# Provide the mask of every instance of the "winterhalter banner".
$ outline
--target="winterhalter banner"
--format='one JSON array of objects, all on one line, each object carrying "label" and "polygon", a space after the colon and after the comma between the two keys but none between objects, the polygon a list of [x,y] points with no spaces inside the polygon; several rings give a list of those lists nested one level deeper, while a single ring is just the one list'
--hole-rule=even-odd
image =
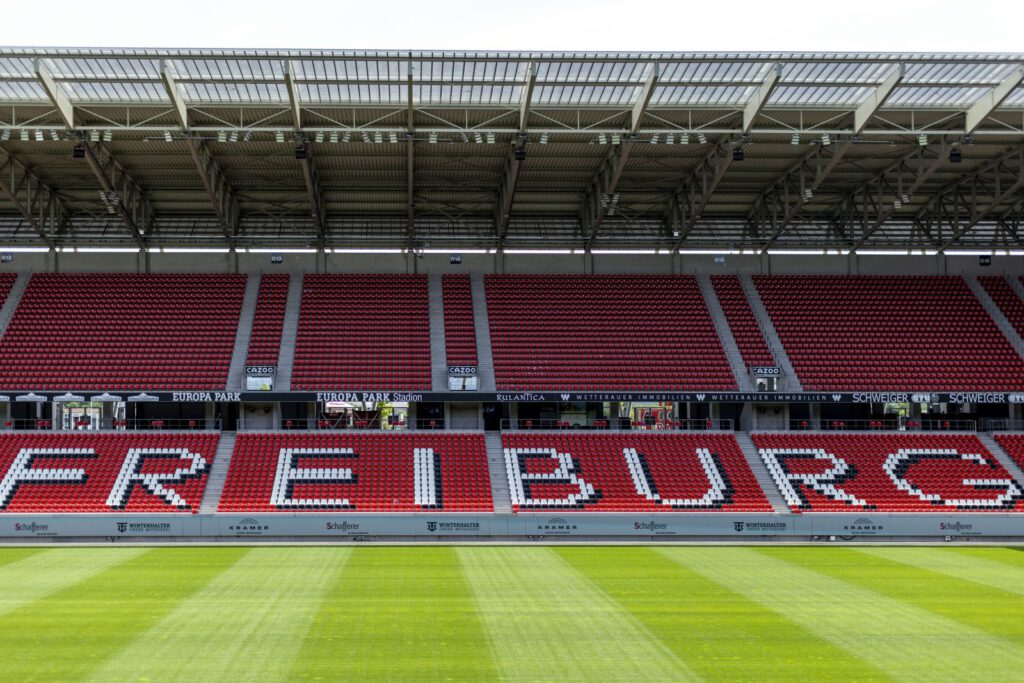
[{"label": "winterhalter banner", "polygon": [[396,536],[422,539],[454,540],[460,537],[511,537],[540,540],[564,537],[638,537],[657,538],[710,536],[740,540],[779,537],[817,538],[823,542],[891,537],[947,538],[964,537],[1024,537],[1024,514],[886,514],[882,513],[840,514],[675,513],[621,514],[556,512],[521,514],[390,514],[356,513],[341,514],[259,513],[248,515],[131,515],[0,515],[0,539],[86,538],[145,538],[212,537],[247,540],[297,537],[344,540],[371,540]]},{"label": "winterhalter banner", "polygon": [[[208,403],[219,402],[337,402],[360,403],[397,402],[417,403],[422,402],[640,402],[718,403],[808,403],[859,404],[871,403],[986,404],[1024,404],[1024,393],[980,392],[748,392],[608,391],[519,391],[473,392],[470,396],[463,392],[401,391],[353,391],[349,390],[304,392],[257,391],[243,392],[198,390],[166,392],[119,392],[117,397],[129,402]],[[0,402],[59,402],[86,398],[65,392],[9,392],[0,396]],[[112,387],[104,396],[116,392]]]}]

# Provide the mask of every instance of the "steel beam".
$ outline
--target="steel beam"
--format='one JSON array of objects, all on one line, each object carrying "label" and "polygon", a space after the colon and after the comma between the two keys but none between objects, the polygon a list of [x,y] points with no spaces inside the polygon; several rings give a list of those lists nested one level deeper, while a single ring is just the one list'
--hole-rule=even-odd
[{"label": "steel beam", "polygon": [[1009,75],[991,89],[977,102],[972,105],[965,113],[965,129],[968,134],[973,133],[983,121],[999,107],[1002,103],[1024,79],[1024,65],[1012,70]]},{"label": "steel beam", "polygon": [[[145,202],[142,191],[123,170],[117,167],[108,151],[98,146],[97,148],[108,157],[109,165],[116,166],[115,170],[121,173],[120,181],[131,198],[126,198],[123,193],[118,192],[114,184],[118,179],[109,177],[99,160],[91,144],[83,142],[84,157],[101,187],[105,202],[112,206],[139,246],[145,248],[148,223],[152,218],[152,214]],[[140,227],[139,222],[142,222],[144,227]]]},{"label": "steel beam", "polygon": [[288,96],[293,125],[296,130],[301,129],[302,125],[301,106],[297,88],[297,84],[294,75],[292,62],[289,60],[284,62],[284,80]]},{"label": "steel beam", "polygon": [[742,131],[745,135],[750,132],[757,117],[764,108],[778,84],[782,69],[781,64],[774,64],[764,80],[758,87],[756,91],[744,106],[742,120]]},{"label": "steel beam", "polygon": [[519,156],[524,156],[527,139],[529,113],[538,73],[537,65],[527,64],[527,78],[522,87],[522,94],[519,110],[519,130],[515,143],[506,160],[502,179],[499,186],[497,209],[495,221],[499,249],[503,246],[508,230],[520,168],[523,161]]},{"label": "steel beam", "polygon": [[232,217],[233,208],[235,204],[233,190],[227,182],[222,170],[213,157],[207,145],[201,141],[194,138],[189,138],[188,143],[189,151],[201,180],[205,191],[224,234],[229,246],[233,249],[237,227]]},{"label": "steel beam", "polygon": [[179,125],[183,130],[187,130],[189,126],[187,108],[184,101],[181,97],[178,88],[175,75],[172,73],[170,61],[161,61],[160,66],[161,81],[166,92],[169,98],[173,109],[178,120]]},{"label": "steel beam", "polygon": [[74,128],[74,112],[71,103],[56,82],[49,67],[43,59],[36,59],[34,63],[35,76],[47,95],[50,102],[57,110],[65,127]]},{"label": "steel beam", "polygon": [[701,180],[701,186],[700,193],[692,205],[689,217],[683,226],[671,251],[677,252],[695,227],[701,216],[717,190],[717,188],[734,159],[733,152],[737,145],[731,141],[723,144],[716,145],[711,155],[705,156],[700,167],[695,170],[691,177],[699,176]]},{"label": "steel beam", "polygon": [[864,102],[860,104],[854,112],[854,134],[858,135],[863,132],[871,119],[884,104],[894,90],[900,83],[905,73],[905,68],[903,64],[897,64],[890,71],[884,80]]}]

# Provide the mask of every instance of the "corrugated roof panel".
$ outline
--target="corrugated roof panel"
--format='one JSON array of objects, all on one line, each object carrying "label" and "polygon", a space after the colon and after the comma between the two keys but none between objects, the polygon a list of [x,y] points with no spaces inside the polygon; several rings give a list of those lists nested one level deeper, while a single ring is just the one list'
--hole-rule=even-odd
[{"label": "corrugated roof panel", "polygon": [[905,88],[897,87],[886,103],[886,107],[910,107],[914,106],[929,107],[965,108],[976,102],[986,94],[991,89],[987,87],[963,87]]},{"label": "corrugated roof panel", "polygon": [[44,89],[38,82],[39,81],[0,81],[0,99],[4,100],[34,102],[49,102],[48,98]]},{"label": "corrugated roof panel", "polygon": [[194,104],[211,103],[265,103],[269,102],[280,103],[288,102],[287,88],[284,83],[276,84],[241,84],[209,83],[181,83],[181,90],[184,99]]}]

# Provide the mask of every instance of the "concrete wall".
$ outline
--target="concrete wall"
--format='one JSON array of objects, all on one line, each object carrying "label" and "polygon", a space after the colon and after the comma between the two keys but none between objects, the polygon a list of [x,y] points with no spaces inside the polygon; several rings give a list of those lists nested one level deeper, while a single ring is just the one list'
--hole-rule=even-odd
[{"label": "concrete wall", "polygon": [[232,272],[266,273],[283,272],[467,273],[471,272],[540,273],[727,273],[873,275],[886,274],[941,275],[1024,275],[1024,257],[992,256],[992,266],[981,267],[976,256],[886,256],[724,255],[725,263],[716,263],[714,254],[651,255],[585,254],[462,254],[462,264],[450,264],[448,254],[346,254],[284,253],[282,264],[272,264],[270,253],[215,254],[149,253],[18,253],[11,263],[0,263],[0,272]]}]

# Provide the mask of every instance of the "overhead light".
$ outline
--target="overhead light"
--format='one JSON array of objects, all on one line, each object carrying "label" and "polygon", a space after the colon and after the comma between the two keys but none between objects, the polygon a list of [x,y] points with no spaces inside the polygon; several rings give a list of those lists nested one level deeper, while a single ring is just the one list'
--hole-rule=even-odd
[{"label": "overhead light", "polygon": [[790,142],[792,146],[800,145],[800,141],[801,142],[799,133],[794,132],[791,137]]},{"label": "overhead light", "polygon": [[41,143],[44,139],[44,134],[42,130],[36,130],[34,136],[36,141]]},{"label": "overhead light", "polygon": [[689,132],[681,132],[679,138],[679,144],[684,145],[689,145]]},{"label": "overhead light", "polygon": [[28,130],[24,129],[22,129],[20,133],[20,140],[26,142],[30,140],[30,134]]},{"label": "overhead light", "polygon": [[389,133],[389,142],[392,144],[397,144],[398,142],[398,137],[396,132],[393,131]]},{"label": "overhead light", "polygon": [[903,207],[903,203],[900,198],[896,198],[893,204],[895,209],[899,209]]},{"label": "overhead light", "polygon": [[339,136],[337,132],[332,132],[329,137],[329,139],[330,143],[334,144],[338,143],[339,139]]},{"label": "overhead light", "polygon": [[275,134],[275,141],[278,143],[284,143],[285,141],[285,135],[283,131],[276,131]]},{"label": "overhead light", "polygon": [[438,136],[436,132],[430,132],[428,136],[428,140],[429,144],[436,144],[438,140]]},{"label": "overhead light", "polygon": [[803,197],[805,201],[810,200],[813,196],[813,192],[812,188],[806,187],[803,191]]},{"label": "overhead light", "polygon": [[342,134],[342,138],[341,139],[343,143],[347,143],[350,142],[351,137],[351,133],[347,131]]},{"label": "overhead light", "polygon": [[0,141],[5,142],[9,140],[11,136],[11,129],[4,129],[0,134]]},{"label": "overhead light", "polygon": [[169,143],[172,142],[172,135],[170,131],[169,130],[165,130],[163,136],[165,141]]},{"label": "overhead light", "polygon": [[229,141],[232,143],[236,143],[238,140],[238,132],[236,131],[232,131],[229,136]]},{"label": "overhead light", "polygon": [[908,194],[906,193],[902,193],[901,196],[901,200],[904,204],[908,204],[910,202],[910,198]]},{"label": "overhead light", "polygon": [[103,131],[102,138],[104,142],[111,142],[113,137],[113,131],[108,129],[108,130]]},{"label": "overhead light", "polygon": [[315,142],[319,144],[319,143],[323,143],[324,139],[324,133],[322,132],[317,132],[315,135]]},{"label": "overhead light", "polygon": [[487,132],[486,136],[487,144],[495,144],[496,138],[495,133],[493,132]]},{"label": "overhead light", "polygon": [[654,134],[650,140],[650,144],[658,144],[660,136],[658,134]]},{"label": "overhead light", "polygon": [[219,131],[217,135],[217,141],[220,143],[226,143],[227,141],[227,133],[224,131]]},{"label": "overhead light", "polygon": [[949,161],[952,163],[960,163],[962,160],[962,150],[957,147],[950,149],[949,156]]},{"label": "overhead light", "polygon": [[481,133],[475,131],[474,136],[475,141],[478,145],[483,143],[483,137]]},{"label": "overhead light", "polygon": [[463,143],[468,143],[469,139],[468,135],[464,132],[463,132],[459,134]]},{"label": "overhead light", "polygon": [[602,145],[604,145],[608,143],[607,136],[603,133],[598,135],[598,143]]},{"label": "overhead light", "polygon": [[362,133],[363,142],[368,144],[371,143],[371,138],[368,132],[364,131]]},{"label": "overhead light", "polygon": [[621,135],[618,133],[613,133],[611,137],[611,143],[614,145],[620,145],[621,143]]},{"label": "overhead light", "polygon": [[704,133],[702,132],[698,132],[697,134],[698,142],[703,145],[703,144],[707,144],[707,139]]},{"label": "overhead light", "polygon": [[825,133],[821,135],[820,141],[822,146],[829,146],[831,143],[831,139],[829,134]]},{"label": "overhead light", "polygon": [[973,144],[973,138],[971,134],[965,134],[962,138],[962,144],[964,144],[968,145]]},{"label": "overhead light", "polygon": [[666,135],[666,137],[665,144],[670,145],[674,144],[675,140],[674,134],[670,133]]},{"label": "overhead light", "polygon": [[541,143],[539,144],[547,144],[548,142],[549,136],[547,132],[541,134],[539,142]]},{"label": "overhead light", "polygon": [[733,150],[732,159],[734,161],[742,161],[745,159],[745,155],[744,150],[740,147],[738,147]]},{"label": "overhead light", "polygon": [[253,131],[250,130],[245,132],[243,136],[243,141],[245,142],[249,142],[252,140],[253,136]]},{"label": "overhead light", "polygon": [[378,131],[374,133],[374,143],[379,144],[383,143],[383,137],[382,132]]},{"label": "overhead light", "polygon": [[55,142],[57,142],[61,140],[61,138],[60,133],[56,130],[51,130],[50,132],[51,140]]},{"label": "overhead light", "polygon": [[928,145],[928,138],[926,134],[919,134],[917,140],[918,138],[918,144],[923,147]]}]

